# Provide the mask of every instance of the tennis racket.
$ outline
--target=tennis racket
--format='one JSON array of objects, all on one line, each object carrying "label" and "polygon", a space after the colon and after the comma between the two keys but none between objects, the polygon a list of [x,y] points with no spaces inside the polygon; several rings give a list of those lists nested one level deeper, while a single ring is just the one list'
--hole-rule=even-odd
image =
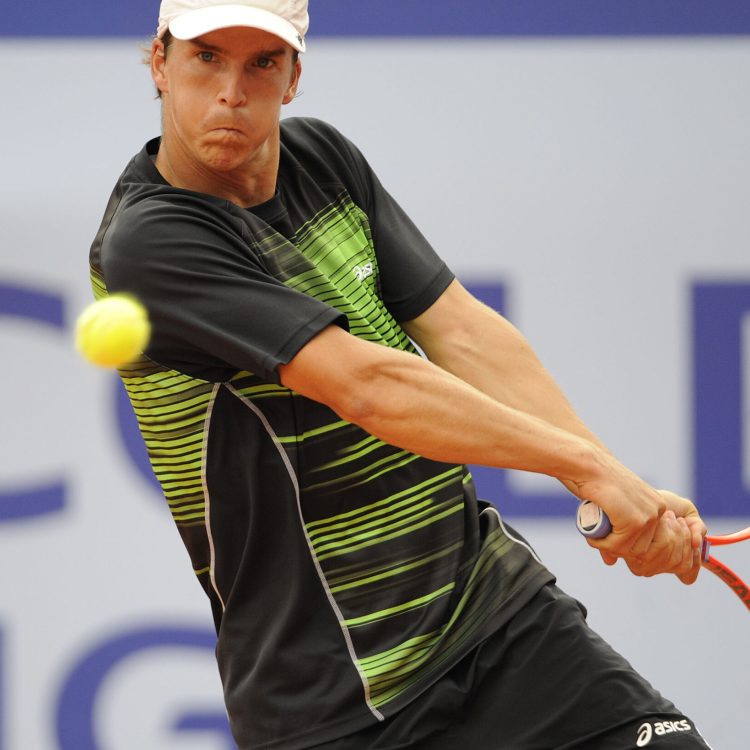
[{"label": "tennis racket", "polygon": [[[702,552],[702,566],[716,575],[728,585],[750,611],[750,588],[735,572],[710,554],[711,547],[732,544],[750,539],[750,526],[740,531],[725,535],[708,535],[704,538]],[[605,512],[598,506],[590,501],[583,501],[579,506],[577,514],[577,526],[580,533],[589,538],[603,538],[611,532],[612,526]]]}]

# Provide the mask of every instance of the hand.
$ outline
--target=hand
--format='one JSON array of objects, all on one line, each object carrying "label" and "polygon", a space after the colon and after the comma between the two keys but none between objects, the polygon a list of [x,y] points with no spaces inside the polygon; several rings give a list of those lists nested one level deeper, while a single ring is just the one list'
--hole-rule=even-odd
[{"label": "hand", "polygon": [[[665,502],[667,509],[660,519],[648,551],[643,555],[622,555],[629,568],[635,575],[648,577],[662,573],[674,573],[682,583],[689,585],[696,580],[701,568],[701,558],[703,539],[707,530],[694,505],[687,499],[661,489],[659,493]],[[600,549],[604,562],[611,565],[615,563],[618,558]]]},{"label": "hand", "polygon": [[702,520],[697,509],[693,503],[688,499],[666,490],[657,490],[665,502],[668,509],[672,510],[678,518],[684,518],[691,530],[692,544],[695,549],[701,549],[704,538],[708,531],[706,525]]},{"label": "hand", "polygon": [[[582,480],[565,482],[566,486],[582,500],[590,500],[605,511],[612,524],[612,532],[605,538],[589,539],[588,543],[599,550],[606,563],[613,564],[621,557],[636,560],[644,558],[649,551],[656,535],[660,520],[667,508],[667,503],[661,494],[620,463],[609,454],[599,453],[595,476]],[[665,536],[662,529],[660,540]]]},{"label": "hand", "polygon": [[675,572],[679,579],[687,585],[691,584],[696,580],[701,569],[703,542],[708,530],[697,509],[691,501],[667,490],[659,490],[660,494],[665,501],[669,509],[673,511],[678,519],[684,519],[689,529],[692,554],[692,563],[689,569],[680,573]]}]

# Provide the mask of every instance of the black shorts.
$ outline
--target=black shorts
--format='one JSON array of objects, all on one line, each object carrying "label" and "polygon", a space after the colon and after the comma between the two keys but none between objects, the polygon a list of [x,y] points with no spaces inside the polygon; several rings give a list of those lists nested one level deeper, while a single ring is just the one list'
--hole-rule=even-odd
[{"label": "black shorts", "polygon": [[548,585],[515,617],[393,718],[335,741],[315,746],[316,750],[628,750],[639,748],[658,750],[711,750],[691,721],[659,693],[586,624],[584,607],[553,585]]}]

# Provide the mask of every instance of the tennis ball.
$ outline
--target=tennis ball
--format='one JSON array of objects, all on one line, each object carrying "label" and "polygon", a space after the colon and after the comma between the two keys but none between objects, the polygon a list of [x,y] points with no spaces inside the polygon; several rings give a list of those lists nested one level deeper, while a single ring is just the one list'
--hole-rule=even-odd
[{"label": "tennis ball", "polygon": [[91,304],[83,310],[76,322],[76,348],[90,362],[101,367],[114,368],[133,360],[141,353],[147,344],[150,334],[150,325],[145,308],[133,297],[123,294],[112,294]]}]

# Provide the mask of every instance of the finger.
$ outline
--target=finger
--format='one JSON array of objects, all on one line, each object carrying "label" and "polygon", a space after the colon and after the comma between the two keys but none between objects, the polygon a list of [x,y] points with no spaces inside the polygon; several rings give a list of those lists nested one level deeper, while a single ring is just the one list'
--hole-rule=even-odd
[{"label": "finger", "polygon": [[[702,549],[693,547],[693,535],[689,524],[685,519],[677,518],[679,538],[676,543],[680,550],[681,554],[681,560],[676,554],[674,558],[675,565],[671,572],[675,573],[681,582],[688,584],[692,583],[696,580],[701,568],[702,556]],[[681,538],[681,544],[678,543]]]},{"label": "finger", "polygon": [[671,571],[678,575],[689,575],[692,569],[694,560],[694,550],[692,546],[692,537],[690,528],[684,518],[674,518],[669,520],[670,528],[674,534],[672,562],[672,567]]},{"label": "finger", "polygon": [[675,518],[673,525],[675,533],[674,553],[673,558],[674,565],[672,571],[678,575],[685,575],[690,573],[693,563],[693,558],[692,535],[689,527],[684,518]]},{"label": "finger", "polygon": [[704,538],[708,531],[708,530],[704,522],[699,518],[684,518],[690,530],[691,536],[691,544],[694,549],[702,549]]},{"label": "finger", "polygon": [[686,585],[691,585],[696,581],[700,573],[702,564],[702,551],[699,549],[693,549],[693,556],[691,568],[688,572],[678,575],[679,580]]},{"label": "finger", "polygon": [[647,551],[641,555],[633,553],[634,567],[639,571],[639,575],[648,577],[663,572],[672,571],[682,560],[681,544],[676,544],[676,538],[680,531],[672,511],[666,511],[659,519],[654,531],[653,537]]},{"label": "finger", "polygon": [[672,511],[667,511],[660,520],[651,545],[644,556],[628,555],[626,561],[632,572],[637,576],[648,577],[663,573],[687,574],[691,570],[692,562],[692,553],[690,532],[684,521],[677,519]]},{"label": "finger", "polygon": [[649,549],[654,542],[659,524],[659,518],[654,520],[644,525],[632,544],[629,551],[634,557],[642,557],[647,555]]},{"label": "finger", "polygon": [[599,550],[601,558],[606,565],[610,566],[614,565],[618,561],[618,557],[610,553],[603,550]]},{"label": "finger", "polygon": [[624,558],[634,560],[645,557],[653,543],[656,529],[653,524],[646,528],[640,526],[637,532],[630,531],[620,528],[615,528],[604,538],[591,538],[587,540],[589,545],[599,550],[602,555],[606,554],[611,558]]},{"label": "finger", "polygon": [[694,583],[697,579],[700,572],[701,568],[700,564],[697,564],[687,573],[677,575],[678,580],[682,583],[686,585],[690,585]]}]

